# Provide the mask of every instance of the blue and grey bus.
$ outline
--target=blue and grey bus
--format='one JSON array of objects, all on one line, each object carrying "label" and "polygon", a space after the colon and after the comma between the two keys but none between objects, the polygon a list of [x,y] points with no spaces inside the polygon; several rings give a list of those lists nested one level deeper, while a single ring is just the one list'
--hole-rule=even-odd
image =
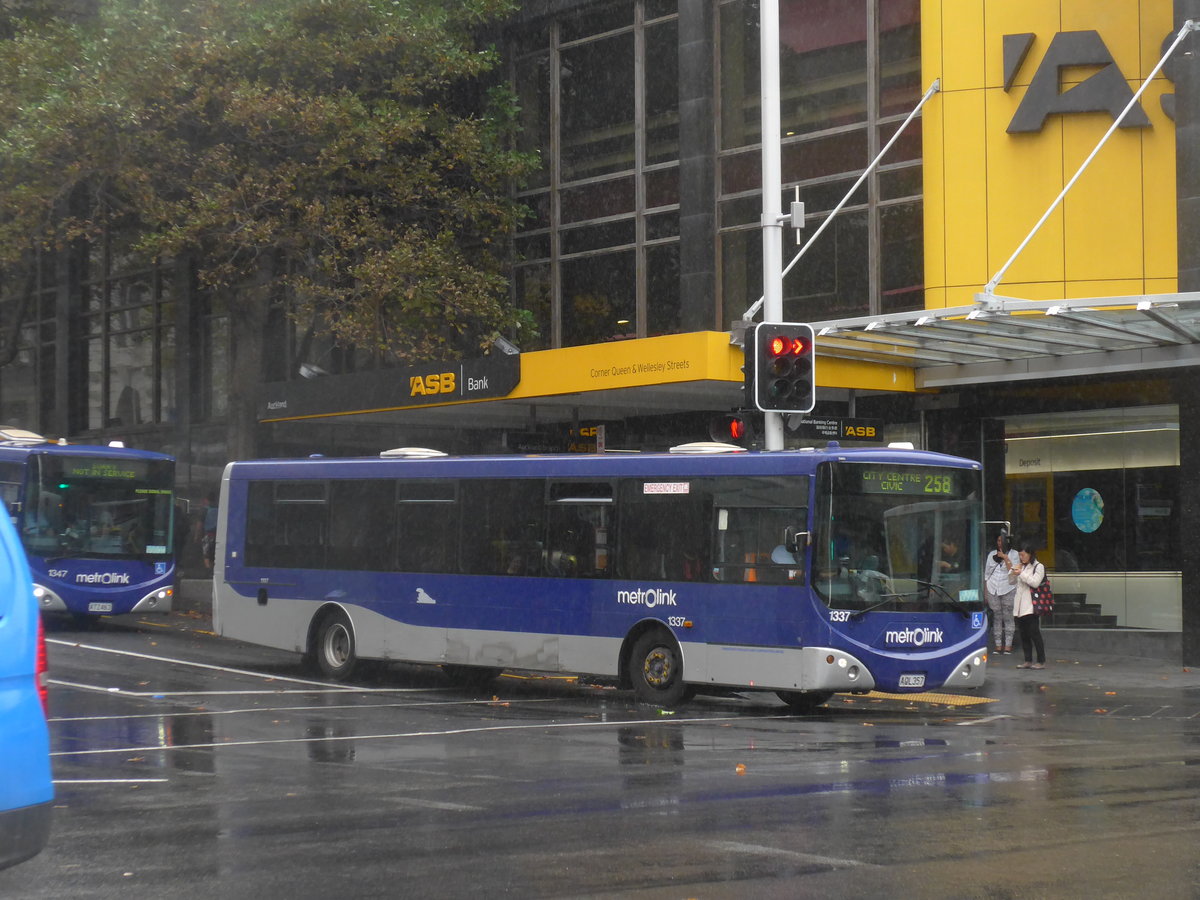
[{"label": "blue and grey bus", "polygon": [[302,653],[328,678],[347,678],[361,659],[440,664],[454,681],[480,686],[507,669],[593,676],[633,689],[638,700],[671,707],[704,690],[772,690],[794,709],[811,709],[837,692],[910,692],[943,687],[979,687],[986,676],[986,618],[979,589],[981,466],[976,462],[904,447],[748,452],[726,445],[694,444],[659,453],[580,455],[453,457],[414,447],[383,452],[379,457],[236,461],[223,472],[214,573],[215,631],[227,637]]},{"label": "blue and grey bus", "polygon": [[41,611],[69,613],[79,617],[170,611],[174,592],[175,566],[173,539],[174,519],[174,459],[167,455],[114,445],[98,446],[51,441],[28,430],[0,428],[0,494],[19,533],[33,579],[33,590]]}]

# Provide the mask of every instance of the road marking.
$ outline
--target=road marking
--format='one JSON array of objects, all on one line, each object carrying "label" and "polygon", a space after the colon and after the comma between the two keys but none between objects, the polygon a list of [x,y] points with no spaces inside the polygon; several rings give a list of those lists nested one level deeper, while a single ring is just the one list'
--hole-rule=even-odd
[{"label": "road marking", "polygon": [[[293,712],[322,712],[334,710],[347,710],[366,711],[396,709],[418,709],[441,706],[491,706],[498,702],[493,700],[431,700],[411,703],[345,704],[290,706],[269,706],[233,709],[228,710],[166,711],[139,714],[77,717],[51,717],[48,721],[53,724],[57,723],[145,719],[180,718],[202,716],[206,717],[253,713],[264,714],[275,714]],[[500,701],[509,706],[557,702],[557,698],[525,698]],[[99,689],[107,694],[109,689]],[[51,683],[73,685],[64,682]]]},{"label": "road marking", "polygon": [[482,811],[484,807],[440,801],[426,800],[415,798],[400,797],[389,801],[394,805],[412,807],[423,809],[429,809],[451,811]]},{"label": "road marking", "polygon": [[722,851],[744,854],[781,857],[809,863],[843,868],[866,867],[878,867],[874,864],[851,859],[845,859],[801,852],[761,845],[727,841],[707,841],[707,845]]},{"label": "road marking", "polygon": [[[47,639],[45,643],[124,656],[140,659],[227,673],[246,675],[254,677],[300,684],[314,685],[332,690],[358,690],[359,688],[334,685],[327,682],[277,675],[271,675],[261,672],[154,655],[84,644],[58,639]],[[367,688],[362,690],[369,691],[378,690]]]},{"label": "road marking", "polygon": [[54,785],[76,785],[99,784],[132,784],[155,783],[168,783],[170,779],[160,778],[131,778],[127,779],[53,779]]},{"label": "road marking", "polygon": [[[214,742],[160,746],[134,746],[130,747],[55,751],[51,753],[52,757],[88,756],[141,752],[249,747],[320,742],[390,740],[409,738],[439,737],[534,730],[550,731],[577,728],[622,728],[639,725],[662,725],[662,718],[601,722],[580,722],[500,725],[441,730],[322,737],[318,738],[306,737]],[[745,721],[744,715],[707,718],[671,718],[671,724],[704,724],[739,721]],[[793,715],[784,715],[756,717],[756,721],[769,720],[793,720]]]},{"label": "road marking", "polygon": [[1013,718],[1013,716],[1006,714],[998,714],[991,716],[985,717],[978,719],[953,723],[957,726],[964,726],[985,724],[1004,719]]},{"label": "road marking", "polygon": [[[73,682],[49,678],[48,683],[53,685],[87,691],[141,699],[150,698],[184,697],[253,696],[301,695],[312,696],[325,694],[344,695],[351,691],[340,688],[330,688],[326,685],[327,690],[295,689],[207,691],[202,690],[190,691],[133,691],[117,687],[110,687]],[[449,691],[454,688],[363,688],[362,693],[378,694],[383,693],[427,693]]]}]

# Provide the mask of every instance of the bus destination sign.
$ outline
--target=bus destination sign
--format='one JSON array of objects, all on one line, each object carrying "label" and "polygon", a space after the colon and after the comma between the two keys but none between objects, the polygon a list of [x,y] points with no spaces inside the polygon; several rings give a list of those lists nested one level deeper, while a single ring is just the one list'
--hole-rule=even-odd
[{"label": "bus destination sign", "polygon": [[952,469],[906,466],[891,468],[876,466],[865,466],[860,469],[860,484],[862,493],[930,496],[935,497],[957,497],[959,493],[958,472]]}]

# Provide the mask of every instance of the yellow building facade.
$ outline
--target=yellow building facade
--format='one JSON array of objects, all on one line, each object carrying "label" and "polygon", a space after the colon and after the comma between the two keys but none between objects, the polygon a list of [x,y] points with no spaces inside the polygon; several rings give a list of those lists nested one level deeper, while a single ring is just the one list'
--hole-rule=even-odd
[{"label": "yellow building facade", "polygon": [[[1115,117],[1161,58],[1164,40],[1172,35],[1172,0],[923,0],[922,55],[925,84],[940,78],[940,92],[927,106],[923,115],[926,307],[939,308],[965,306],[1003,266],[1112,125]],[[1037,300],[1167,293],[1176,291],[1175,134],[1169,110],[1173,84],[1160,72],[1139,100],[1147,125],[1119,127],[997,286],[995,294]],[[1025,118],[1045,116],[1037,130],[1016,131],[1013,124],[1026,99]],[[1054,110],[1098,100],[1108,109],[1060,112]],[[1037,96],[1028,98],[1037,78]]]}]

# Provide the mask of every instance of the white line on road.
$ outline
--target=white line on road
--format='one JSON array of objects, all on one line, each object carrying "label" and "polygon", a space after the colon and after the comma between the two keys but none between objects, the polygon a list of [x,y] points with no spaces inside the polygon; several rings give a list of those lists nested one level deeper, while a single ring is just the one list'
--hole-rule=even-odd
[{"label": "white line on road", "polygon": [[[509,706],[557,702],[557,698],[527,698],[523,699],[489,700],[434,700],[411,703],[338,704],[315,706],[270,706],[217,710],[161,711],[153,713],[102,716],[52,717],[47,721],[53,723],[109,721],[113,720],[122,721],[138,719],[161,719],[168,716],[173,719],[202,716],[207,717],[241,714],[276,714],[294,712],[323,712],[335,710],[367,711],[397,709],[421,709],[440,706],[486,706],[503,704]],[[107,693],[109,689],[100,689]]]},{"label": "white line on road", "polygon": [[53,784],[58,785],[114,784],[133,784],[156,783],[168,783],[170,779],[162,778],[131,778],[127,779],[54,779]]},{"label": "white line on road", "polygon": [[[57,686],[134,698],[196,697],[249,695],[254,696],[271,696],[295,694],[310,696],[324,694],[344,695],[355,690],[343,688],[328,688],[324,690],[298,689],[245,690],[237,691],[132,691],[120,688],[50,679],[49,683]],[[443,689],[409,688],[379,689],[374,688],[363,688],[362,693],[426,693]]]},{"label": "white line on road", "polygon": [[875,864],[867,863],[858,860],[837,858],[760,845],[728,841],[707,841],[707,845],[722,851],[743,854],[782,857],[807,863],[844,868],[861,867],[875,867]]},{"label": "white line on road", "polygon": [[[438,737],[535,730],[555,730],[577,728],[622,728],[639,725],[663,724],[663,718],[654,719],[598,722],[580,722],[502,725],[442,730],[338,736],[317,738],[307,737],[215,742],[161,746],[140,746],[83,750],[53,751],[51,757],[103,755],[121,753],[251,747],[290,744],[308,744],[318,740],[322,742],[388,740],[410,738]],[[745,721],[744,715],[722,717],[681,719],[671,718],[670,723],[679,725]],[[775,716],[756,717],[756,721],[771,720],[789,720],[793,718],[789,713]]]},{"label": "white line on road", "polygon": [[968,721],[956,722],[955,725],[960,726],[965,726],[985,724],[995,721],[1014,717],[1006,714],[999,714]]},{"label": "white line on road", "polygon": [[[222,666],[110,648],[57,639],[47,639],[45,643],[130,657],[227,673],[246,675],[258,678],[266,678],[272,680],[311,685],[333,690],[361,690],[354,687],[341,687],[325,682],[279,675],[270,675],[262,672]],[[361,689],[368,691],[389,689]]]}]

